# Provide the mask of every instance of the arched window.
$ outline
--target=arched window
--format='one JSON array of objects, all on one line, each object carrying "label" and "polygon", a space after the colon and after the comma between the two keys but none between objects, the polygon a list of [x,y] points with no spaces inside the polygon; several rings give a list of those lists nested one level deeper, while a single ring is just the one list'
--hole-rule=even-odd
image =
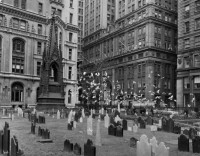
[{"label": "arched window", "polygon": [[72,98],[71,100],[72,96],[72,93],[70,89],[68,92],[68,104],[71,104]]},{"label": "arched window", "polygon": [[23,101],[24,93],[24,89],[22,84],[18,82],[16,82],[12,84],[12,90],[11,101],[14,102],[22,102]]},{"label": "arched window", "polygon": [[59,48],[61,52],[62,42],[62,32],[60,32],[59,37]]},{"label": "arched window", "polygon": [[22,73],[20,74],[24,73],[24,53],[25,43],[22,39],[16,38],[14,39],[13,40],[13,48],[12,63],[12,72],[17,73]]},{"label": "arched window", "polygon": [[50,68],[50,76],[53,80],[54,82],[58,82],[58,67],[56,63],[53,63]]}]

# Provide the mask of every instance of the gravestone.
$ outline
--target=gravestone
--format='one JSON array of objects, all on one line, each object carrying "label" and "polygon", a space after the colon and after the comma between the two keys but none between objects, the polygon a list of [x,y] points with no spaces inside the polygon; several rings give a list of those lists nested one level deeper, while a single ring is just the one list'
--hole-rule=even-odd
[{"label": "gravestone", "polygon": [[93,144],[93,142],[89,139],[88,139],[86,144],[84,144],[84,156],[96,156],[96,148]]},{"label": "gravestone", "polygon": [[153,132],[157,131],[157,126],[155,125],[153,125],[149,128],[151,128],[151,132]]},{"label": "gravestone", "polygon": [[104,125],[107,129],[109,127],[110,123],[110,118],[106,112],[106,116],[104,118]]},{"label": "gravestone", "polygon": [[3,130],[0,130],[0,154],[3,154]]},{"label": "gravestone", "polygon": [[39,125],[38,130],[38,136],[42,136],[41,127]]},{"label": "gravestone", "polygon": [[164,143],[162,142],[161,141],[159,145],[156,149],[155,152],[155,156],[169,156],[169,147],[166,147]]},{"label": "gravestone", "polygon": [[74,119],[77,123],[79,119],[79,114],[77,113],[76,112]]},{"label": "gravestone", "polygon": [[181,127],[177,125],[175,125],[174,128],[174,133],[177,134],[181,134]]},{"label": "gravestone", "polygon": [[124,119],[122,121],[123,130],[127,130],[127,121],[128,120]]},{"label": "gravestone", "polygon": [[187,136],[189,136],[189,130],[188,129],[184,129],[183,131],[183,135],[184,134]]},{"label": "gravestone", "polygon": [[192,141],[193,153],[200,153],[200,136],[195,136],[194,140],[193,138]]},{"label": "gravestone", "polygon": [[114,126],[115,122],[114,119],[111,115],[110,120],[110,124],[113,124]]},{"label": "gravestone", "polygon": [[140,128],[142,129],[146,129],[146,124],[144,120],[142,118],[140,121]]},{"label": "gravestone", "polygon": [[117,126],[116,129],[116,136],[121,137],[123,137],[123,128],[121,126]]},{"label": "gravestone", "polygon": [[101,146],[102,145],[101,140],[100,126],[100,121],[101,123],[100,119],[98,119],[97,124],[96,132],[95,143],[96,146]]},{"label": "gravestone", "polygon": [[137,143],[136,155],[139,156],[151,156],[151,145],[152,144],[148,143],[148,139],[146,135],[143,134],[140,138],[140,139]]},{"label": "gravestone", "polygon": [[162,130],[164,131],[168,131],[167,121],[168,123],[168,121],[166,117],[163,117],[162,120]]},{"label": "gravestone", "polygon": [[74,146],[74,154],[77,155],[81,155],[81,146],[80,145],[76,143]]},{"label": "gravestone", "polygon": [[90,115],[88,119],[87,117],[87,135],[93,135],[93,127],[92,122],[93,124],[93,119],[91,115]]},{"label": "gravestone", "polygon": [[79,120],[80,123],[83,123],[83,117],[81,116]]},{"label": "gravestone", "polygon": [[182,134],[178,137],[178,150],[180,151],[184,151],[189,152],[189,140],[186,135]]},{"label": "gravestone", "polygon": [[152,139],[150,139],[150,142],[152,146],[152,151],[155,155],[156,151],[156,150],[158,146],[157,142],[158,143],[156,138],[155,137],[154,135]]},{"label": "gravestone", "polygon": [[194,128],[190,128],[189,131],[189,137],[190,139],[194,139],[195,137],[196,135],[197,137],[197,132]]},{"label": "gravestone", "polygon": [[3,107],[3,116],[5,116],[5,109]]},{"label": "gravestone", "polygon": [[136,133],[138,132],[138,127],[136,123],[134,126],[133,124],[133,132]]},{"label": "gravestone", "polygon": [[116,127],[115,126],[111,124],[108,128],[108,135],[111,135],[116,136]]},{"label": "gravestone", "polygon": [[18,146],[18,142],[16,137],[14,135],[11,139],[11,147],[10,156],[18,156],[18,150],[19,152]]},{"label": "gravestone", "polygon": [[116,124],[117,123],[122,121],[122,119],[117,115],[114,120]]},{"label": "gravestone", "polygon": [[69,142],[71,141],[66,139],[64,142],[64,151],[68,152],[72,152],[73,150],[73,143],[71,143]]},{"label": "gravestone", "polygon": [[3,153],[9,153],[10,141],[10,132],[9,125],[6,121],[5,124],[4,129],[3,133],[4,131],[3,138]]},{"label": "gravestone", "polygon": [[14,119],[14,114],[12,112],[11,117],[12,122]]},{"label": "gravestone", "polygon": [[170,118],[169,118],[167,122],[168,125],[167,126],[168,132],[172,132],[173,134],[174,130],[174,120]]},{"label": "gravestone", "polygon": [[60,119],[60,111],[58,109],[57,114],[57,119]]},{"label": "gravestone", "polygon": [[146,120],[148,126],[149,125],[153,125],[153,120],[151,116],[148,116]]},{"label": "gravestone", "polygon": [[73,128],[76,129],[77,122],[75,121],[73,121]]},{"label": "gravestone", "polygon": [[68,115],[68,123],[71,123],[72,119],[72,109]]},{"label": "gravestone", "polygon": [[130,139],[130,147],[136,148],[137,142],[139,140],[133,137],[131,138]]},{"label": "gravestone", "polygon": [[31,133],[34,134],[35,134],[35,125],[32,121],[31,126]]}]

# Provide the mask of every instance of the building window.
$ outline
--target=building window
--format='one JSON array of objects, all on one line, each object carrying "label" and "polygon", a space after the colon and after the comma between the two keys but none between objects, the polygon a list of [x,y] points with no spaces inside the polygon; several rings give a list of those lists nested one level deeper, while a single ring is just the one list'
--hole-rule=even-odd
[{"label": "building window", "polygon": [[41,55],[42,49],[42,43],[41,42],[37,42],[37,54]]},{"label": "building window", "polygon": [[26,30],[26,21],[20,21],[20,29],[25,30]]},{"label": "building window", "polygon": [[[185,32],[189,32],[190,30],[190,24],[189,26],[190,23],[189,22],[185,22]],[[197,25],[196,24],[196,26],[197,26]]]},{"label": "building window", "polygon": [[62,14],[62,10],[59,9],[57,10],[57,14],[60,18]]},{"label": "building window", "polygon": [[195,76],[194,79],[194,88],[196,89],[200,89],[200,76]]},{"label": "building window", "polygon": [[185,39],[184,42],[184,48],[189,48],[190,46],[190,39]]},{"label": "building window", "polygon": [[70,13],[70,21],[71,25],[73,21],[73,15],[74,14]]},{"label": "building window", "polygon": [[24,91],[23,85],[21,83],[17,82],[15,83],[13,83],[11,89],[12,87],[11,101],[14,102],[23,102],[23,99],[24,95],[23,97],[24,92],[23,89]]},{"label": "building window", "polygon": [[72,60],[72,49],[69,49],[69,60]]},{"label": "building window", "polygon": [[14,28],[18,29],[19,27],[19,20],[14,18],[13,19],[13,28]]},{"label": "building window", "polygon": [[42,25],[40,24],[38,24],[38,34],[41,35],[42,35]]},{"label": "building window", "polygon": [[189,17],[190,13],[190,6],[188,5],[186,6],[185,7],[185,13],[184,17],[187,18]]},{"label": "building window", "polygon": [[41,74],[41,62],[37,62],[37,76],[40,76]]},{"label": "building window", "polygon": [[196,7],[195,8],[196,12],[199,12],[200,10],[200,0],[197,0],[195,3]]},{"label": "building window", "polygon": [[196,19],[195,20],[196,29],[200,29],[200,18]]},{"label": "building window", "polygon": [[15,7],[19,7],[19,0],[14,0],[14,5]]},{"label": "building window", "polygon": [[21,0],[21,7],[22,9],[26,9],[26,0]]},{"label": "building window", "polygon": [[73,8],[73,0],[70,0],[70,7]]},{"label": "building window", "polygon": [[189,57],[185,57],[184,60],[184,66],[185,68],[189,68],[190,66],[190,58]]},{"label": "building window", "polygon": [[42,3],[38,3],[38,13],[41,14],[43,13],[43,4]]},{"label": "building window", "polygon": [[195,55],[194,58],[194,67],[200,67],[200,55]]},{"label": "building window", "polygon": [[72,100],[71,102],[72,97],[72,93],[71,92],[73,91],[69,90],[68,93],[68,104],[71,104]]},{"label": "building window", "polygon": [[0,55],[2,51],[2,37],[0,35]]},{"label": "building window", "polygon": [[72,42],[73,34],[74,33],[69,33],[69,42]]},{"label": "building window", "polygon": [[20,73],[20,74],[24,73],[24,49],[25,45],[23,40],[19,39],[14,39],[13,42],[13,49],[12,64],[12,72],[16,73]]},{"label": "building window", "polygon": [[3,16],[4,15],[0,15],[0,26],[4,25]]},{"label": "building window", "polygon": [[68,75],[68,79],[70,79],[71,81],[72,75],[72,67],[69,67]]}]

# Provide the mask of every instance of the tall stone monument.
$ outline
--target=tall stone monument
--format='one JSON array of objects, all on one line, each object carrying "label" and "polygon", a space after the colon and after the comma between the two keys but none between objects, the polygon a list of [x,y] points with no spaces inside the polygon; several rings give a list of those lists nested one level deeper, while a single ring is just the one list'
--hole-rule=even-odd
[{"label": "tall stone monument", "polygon": [[55,22],[55,16],[53,15],[54,16],[50,19],[51,21],[49,36],[47,43],[47,45],[44,49],[43,56],[43,60],[41,70],[41,74],[39,92],[38,102],[36,108],[38,110],[45,110],[54,108],[55,109],[62,109],[65,107],[64,100],[64,95],[63,76],[62,55],[61,51],[58,47],[57,30],[57,28]]}]

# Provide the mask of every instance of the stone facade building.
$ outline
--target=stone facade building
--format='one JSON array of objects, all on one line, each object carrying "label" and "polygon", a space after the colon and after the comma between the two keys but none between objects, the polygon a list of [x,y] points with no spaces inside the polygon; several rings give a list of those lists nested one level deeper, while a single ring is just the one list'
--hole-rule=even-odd
[{"label": "stone facade building", "polygon": [[[113,23],[104,26],[102,21],[102,26],[97,30],[93,31],[93,24],[89,29],[85,28],[84,45],[83,49],[85,62],[84,60],[83,70],[89,72],[91,71],[104,73],[106,71],[112,84],[111,97],[115,94],[116,83],[122,89],[124,93],[126,93],[130,99],[136,94],[140,97],[145,98],[148,100],[152,100],[159,99],[156,101],[162,101],[168,104],[175,101],[173,100],[176,96],[175,88],[176,80],[177,40],[177,0],[159,0],[116,0],[114,3],[115,13],[114,15],[115,19]],[[112,17],[107,15],[105,10],[100,16]],[[105,5],[104,8],[112,8],[109,3]],[[107,20],[111,18],[102,18],[101,19]],[[87,18],[85,12],[85,21]],[[90,20],[93,17],[89,17]],[[108,2],[113,2],[108,0]]]},{"label": "stone facade building", "polygon": [[178,14],[179,18],[178,23],[178,45],[177,67],[177,102],[178,106],[182,107],[186,107],[189,105],[195,107],[200,107],[200,33],[200,1],[198,0],[178,0],[179,7],[178,10]]},{"label": "stone facade building", "polygon": [[79,29],[78,30],[77,18],[78,2],[72,0],[68,1],[62,0],[1,0],[0,5],[0,106],[15,106],[17,105],[22,106],[26,104],[31,105],[35,105],[37,102],[38,93],[39,89],[40,73],[42,61],[42,56],[48,37],[50,24],[49,20],[54,12],[56,13],[57,36],[60,50],[61,48],[63,59],[63,76],[65,96],[65,105],[72,106],[77,102],[77,77],[76,79],[77,71],[77,36]]}]

